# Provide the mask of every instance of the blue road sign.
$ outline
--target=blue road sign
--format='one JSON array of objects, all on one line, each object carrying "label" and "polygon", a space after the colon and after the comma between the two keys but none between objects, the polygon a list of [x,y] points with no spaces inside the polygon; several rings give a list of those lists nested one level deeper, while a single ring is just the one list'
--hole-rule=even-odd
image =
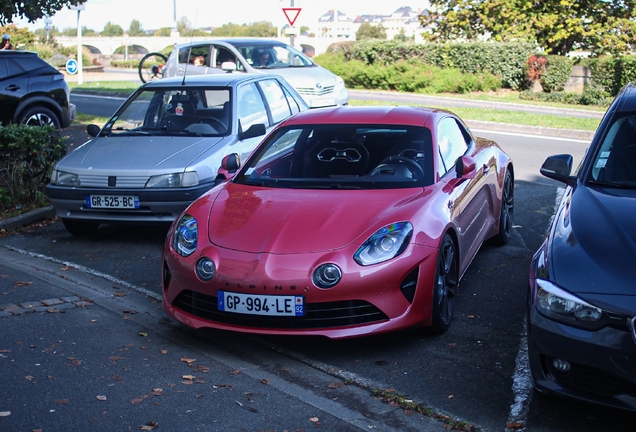
[{"label": "blue road sign", "polygon": [[73,74],[77,73],[78,69],[78,64],[76,60],[74,59],[69,59],[66,63],[66,70],[69,74]]}]

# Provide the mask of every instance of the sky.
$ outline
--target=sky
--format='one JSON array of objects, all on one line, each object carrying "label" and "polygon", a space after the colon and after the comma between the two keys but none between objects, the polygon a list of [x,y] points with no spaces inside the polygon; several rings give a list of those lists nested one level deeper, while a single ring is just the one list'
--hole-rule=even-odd
[{"label": "sky", "polygon": [[[194,28],[217,27],[231,22],[235,24],[247,24],[259,21],[269,21],[275,26],[287,26],[287,20],[282,9],[291,7],[302,8],[295,22],[296,27],[302,26],[315,27],[318,17],[332,9],[338,9],[351,18],[364,14],[389,15],[400,7],[409,6],[415,10],[419,7],[426,7],[427,1],[403,0],[224,0],[87,0],[84,10],[79,13],[80,26],[100,32],[107,22],[121,26],[124,30],[128,29],[132,20],[137,18],[144,30],[151,30],[174,25],[174,10],[176,4],[176,19],[186,16]],[[52,25],[61,30],[68,28],[77,28],[78,12],[64,8],[52,17]],[[15,19],[14,23],[20,27],[28,27],[31,31],[45,26],[44,20],[39,20],[34,23],[29,23],[25,20]]]}]

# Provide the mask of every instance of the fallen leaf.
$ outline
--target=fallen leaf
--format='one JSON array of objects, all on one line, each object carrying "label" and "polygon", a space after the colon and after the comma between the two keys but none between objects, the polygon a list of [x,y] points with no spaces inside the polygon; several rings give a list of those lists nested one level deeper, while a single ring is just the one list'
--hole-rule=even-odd
[{"label": "fallen leaf", "polygon": [[0,353],[9,353],[12,351],[7,349],[2,349],[1,351],[0,349]]},{"label": "fallen leaf", "polygon": [[71,401],[68,399],[58,399],[57,401],[56,399],[54,403],[57,404],[64,405],[62,404],[67,404]]},{"label": "fallen leaf", "polygon": [[195,369],[194,367],[194,371],[197,372],[209,373],[210,372],[210,368],[208,366],[198,365]]},{"label": "fallen leaf", "polygon": [[96,399],[102,401],[106,401],[107,399],[107,397],[103,395],[98,395],[97,394]]},{"label": "fallen leaf", "polygon": [[18,287],[31,285],[33,283],[31,282],[18,281],[13,283],[14,286]]},{"label": "fallen leaf", "polygon": [[159,426],[157,422],[151,421],[152,422],[148,422],[146,425],[138,427],[142,430],[152,430],[157,427]]},{"label": "fallen leaf", "polygon": [[184,362],[189,364],[192,363],[196,361],[196,359],[186,358],[182,358],[180,359],[183,363]]},{"label": "fallen leaf", "polygon": [[58,313],[60,312],[59,309],[53,308],[49,308],[45,311],[47,311],[47,313]]},{"label": "fallen leaf", "polygon": [[153,390],[150,394],[150,395],[155,396],[162,396],[163,394],[162,389],[158,388],[157,389],[153,389]]},{"label": "fallen leaf", "polygon": [[168,350],[163,349],[159,351],[160,353],[165,355],[166,354],[168,353]]},{"label": "fallen leaf", "polygon": [[126,293],[122,291],[116,291],[113,295],[118,297],[122,297],[126,295]]},{"label": "fallen leaf", "polygon": [[183,375],[182,378],[188,380],[194,380],[195,378],[195,376],[191,375]]},{"label": "fallen leaf", "polygon": [[453,395],[449,395],[448,398],[448,399],[452,399],[455,397]]},{"label": "fallen leaf", "polygon": [[288,372],[289,370],[288,368],[284,367],[280,369],[282,372]]},{"label": "fallen leaf", "polygon": [[67,266],[62,268],[61,267],[60,271],[67,271],[71,268]]},{"label": "fallen leaf", "polygon": [[261,379],[260,381],[261,383],[266,385],[270,383],[269,382],[267,379]]},{"label": "fallen leaf", "polygon": [[144,332],[139,332],[139,334],[138,332],[139,336],[146,337],[148,336],[148,333]]},{"label": "fallen leaf", "polygon": [[466,316],[470,319],[475,318],[473,317],[475,316],[471,315]]},{"label": "fallen leaf", "polygon": [[236,375],[241,373],[241,371],[239,370],[235,370],[231,372],[230,371],[230,375]]},{"label": "fallen leaf", "polygon": [[125,359],[123,357],[115,356],[110,356],[109,359],[111,361],[116,362],[120,360],[121,360]]},{"label": "fallen leaf", "polygon": [[30,381],[31,379],[32,381],[33,377],[34,376],[29,375],[25,376],[25,379]]},{"label": "fallen leaf", "polygon": [[186,385],[192,385],[193,383],[193,381],[182,381],[181,384]]},{"label": "fallen leaf", "polygon": [[312,422],[317,423],[319,420],[319,418],[315,417],[313,417],[309,419]]},{"label": "fallen leaf", "polygon": [[332,389],[337,389],[345,385],[339,382],[333,382],[329,384],[328,387]]},{"label": "fallen leaf", "polygon": [[509,429],[519,429],[524,427],[524,424],[516,421],[514,421],[509,423],[505,426]]},{"label": "fallen leaf", "polygon": [[138,405],[142,403],[148,396],[145,395],[131,400],[130,399],[130,403],[133,405]]},{"label": "fallen leaf", "polygon": [[9,411],[0,411],[0,417],[6,417],[11,415],[11,412]]}]

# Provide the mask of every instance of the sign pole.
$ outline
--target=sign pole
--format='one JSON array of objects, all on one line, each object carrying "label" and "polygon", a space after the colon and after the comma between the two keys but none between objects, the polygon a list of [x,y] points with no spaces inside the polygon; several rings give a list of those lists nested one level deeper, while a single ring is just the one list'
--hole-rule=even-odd
[{"label": "sign pole", "polygon": [[83,82],[83,68],[82,47],[82,38],[81,40],[82,33],[80,21],[80,15],[81,11],[79,8],[77,11],[77,26],[78,48],[78,83],[80,86]]},{"label": "sign pole", "polygon": [[[290,35],[290,44],[293,48],[294,47],[295,39],[295,34],[292,32]],[[290,7],[293,8],[294,6],[294,0],[290,0]]]}]

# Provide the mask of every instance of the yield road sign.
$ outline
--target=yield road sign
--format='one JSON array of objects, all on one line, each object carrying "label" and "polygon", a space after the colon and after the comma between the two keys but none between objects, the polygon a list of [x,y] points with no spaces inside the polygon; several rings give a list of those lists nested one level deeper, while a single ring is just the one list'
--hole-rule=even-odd
[{"label": "yield road sign", "polygon": [[282,8],[283,12],[285,15],[291,27],[292,26],[293,26],[301,10],[301,8]]},{"label": "yield road sign", "polygon": [[78,69],[78,64],[76,60],[74,59],[69,59],[66,63],[66,70],[69,74],[73,74],[77,73]]}]

